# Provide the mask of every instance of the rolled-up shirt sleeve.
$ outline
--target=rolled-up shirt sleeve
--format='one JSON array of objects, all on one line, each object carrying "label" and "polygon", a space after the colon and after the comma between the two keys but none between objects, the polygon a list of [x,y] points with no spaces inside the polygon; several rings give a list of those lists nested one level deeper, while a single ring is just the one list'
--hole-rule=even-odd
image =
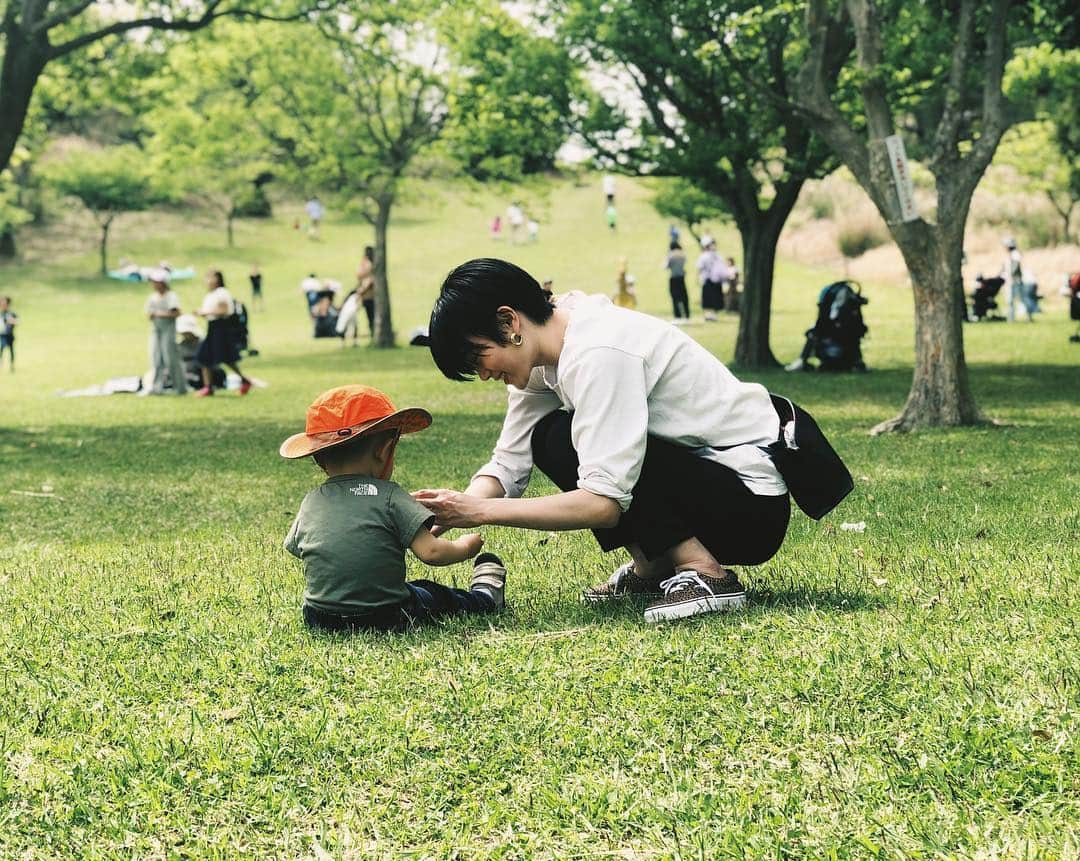
[{"label": "rolled-up shirt sleeve", "polygon": [[475,473],[473,477],[483,475],[492,476],[500,482],[507,497],[516,498],[523,494],[528,485],[533,464],[531,436],[536,424],[545,416],[562,406],[558,396],[535,378],[538,372],[534,372],[534,376],[524,390],[508,386],[508,404],[503,426],[491,459]]},{"label": "rolled-up shirt sleeve", "polygon": [[587,351],[561,379],[574,405],[571,427],[571,438],[579,460],[578,487],[615,500],[624,512],[632,502],[632,491],[639,478],[646,450],[648,427],[648,392],[643,358],[615,348],[598,347]]}]

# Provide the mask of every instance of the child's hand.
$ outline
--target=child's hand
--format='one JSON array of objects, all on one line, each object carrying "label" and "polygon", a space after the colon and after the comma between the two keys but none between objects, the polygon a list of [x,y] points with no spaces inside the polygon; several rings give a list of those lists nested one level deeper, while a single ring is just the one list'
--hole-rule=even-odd
[{"label": "child's hand", "polygon": [[483,546],[484,540],[480,534],[474,533],[470,533],[460,537],[457,541],[468,553],[468,559],[478,554]]}]

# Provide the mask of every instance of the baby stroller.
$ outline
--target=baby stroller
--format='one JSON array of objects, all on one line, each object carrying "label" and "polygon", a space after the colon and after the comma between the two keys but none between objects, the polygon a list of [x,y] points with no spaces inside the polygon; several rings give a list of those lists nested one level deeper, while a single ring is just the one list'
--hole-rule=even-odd
[{"label": "baby stroller", "polygon": [[241,301],[234,301],[234,312],[230,319],[237,347],[240,352],[245,352],[252,357],[259,355],[258,350],[250,347],[249,315],[246,307]]},{"label": "baby stroller", "polygon": [[309,315],[313,322],[313,338],[342,337],[337,331],[337,325],[339,310],[332,305],[333,291],[325,290],[323,291],[309,291],[306,295]]},{"label": "baby stroller", "polygon": [[813,370],[814,366],[808,363],[812,356],[818,359],[821,371],[867,371],[861,352],[861,340],[869,331],[863,320],[861,309],[869,301],[861,295],[861,287],[855,282],[845,280],[833,283],[823,288],[818,298],[818,316],[813,328],[806,331],[806,340],[801,356],[785,367],[788,371]]},{"label": "baby stroller", "polygon": [[972,305],[972,316],[976,322],[987,320],[992,321],[1003,321],[1003,317],[991,314],[993,310],[998,308],[996,298],[1004,283],[1004,279],[1000,277],[984,278],[981,274],[975,278],[977,288],[971,293]]}]

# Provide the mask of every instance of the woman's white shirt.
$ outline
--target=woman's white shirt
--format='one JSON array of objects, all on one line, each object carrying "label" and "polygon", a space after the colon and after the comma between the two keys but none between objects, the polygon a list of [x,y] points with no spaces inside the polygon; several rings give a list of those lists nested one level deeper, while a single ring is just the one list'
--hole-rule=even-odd
[{"label": "woman's white shirt", "polygon": [[475,474],[497,478],[510,498],[520,496],[528,485],[532,467],[531,434],[538,420],[559,407],[571,412],[571,440],[579,458],[578,487],[617,501],[626,511],[641,471],[648,434],[692,450],[696,455],[733,468],[750,491],[758,495],[781,495],[788,490],[764,447],[777,440],[780,422],[764,386],[739,381],[718,359],[678,328],[648,315],[614,306],[607,297],[573,292],[558,299],[557,306],[571,312],[558,365],[534,368],[525,389],[508,386],[508,408],[492,459]]},{"label": "woman's white shirt", "polygon": [[167,290],[162,294],[155,291],[149,295],[144,305],[144,310],[145,314],[160,313],[181,309],[177,294],[171,290]]},{"label": "woman's white shirt", "polygon": [[[235,311],[234,300],[226,288],[220,287],[212,291],[208,291],[204,296],[200,309],[200,314],[216,319],[223,316],[231,316]],[[219,313],[219,307],[223,303],[226,307],[227,311],[223,315]]]}]

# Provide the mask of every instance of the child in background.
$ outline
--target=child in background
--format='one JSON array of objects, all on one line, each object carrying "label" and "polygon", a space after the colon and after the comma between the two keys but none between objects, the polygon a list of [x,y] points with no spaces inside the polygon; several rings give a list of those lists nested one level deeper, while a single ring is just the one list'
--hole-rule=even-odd
[{"label": "child in background", "polygon": [[[310,628],[335,631],[375,630],[400,632],[411,625],[458,613],[491,613],[503,609],[506,569],[493,553],[478,554],[484,541],[475,532],[451,541],[434,536],[430,530],[434,516],[391,479],[399,435],[423,430],[431,424],[431,414],[419,408],[396,410],[388,397],[377,389],[353,384],[326,391],[308,407],[305,432],[291,436],[279,447],[281,456],[292,459],[311,456],[329,477],[321,486],[307,494],[285,540],[284,547],[303,562],[306,583],[302,618]],[[405,548],[429,565],[449,565],[475,557],[470,591],[446,587],[430,580],[405,581]]]},{"label": "child in background", "polygon": [[11,309],[11,297],[4,296],[0,298],[0,365],[2,365],[3,355],[6,349],[9,355],[9,370],[14,373],[14,350],[15,328],[18,322],[18,316]]},{"label": "child in background", "polygon": [[615,305],[625,308],[635,309],[637,304],[635,286],[636,278],[628,272],[628,263],[626,257],[621,257],[618,262],[616,284],[616,291],[612,298]]}]

